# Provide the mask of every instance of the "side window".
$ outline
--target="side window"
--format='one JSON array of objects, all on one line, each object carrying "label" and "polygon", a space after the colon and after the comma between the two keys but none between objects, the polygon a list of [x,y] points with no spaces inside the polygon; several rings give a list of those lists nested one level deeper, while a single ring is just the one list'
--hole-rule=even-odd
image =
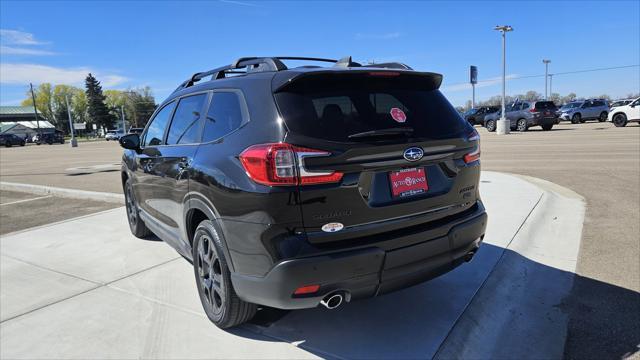
[{"label": "side window", "polygon": [[208,94],[198,94],[180,99],[178,104],[169,129],[167,140],[167,145],[180,144],[190,144],[199,142],[199,137],[201,113],[203,108],[204,103]]},{"label": "side window", "polygon": [[248,115],[244,111],[239,93],[234,92],[214,92],[212,97],[211,104],[207,113],[203,135],[203,142],[207,142],[215,140],[223,136],[240,127],[248,119]]},{"label": "side window", "polygon": [[156,146],[162,144],[165,130],[168,123],[171,115],[175,106],[175,102],[172,102],[161,109],[151,121],[145,134],[142,142],[143,146]]},{"label": "side window", "polygon": [[523,103],[522,106],[521,110],[525,110],[529,108],[529,103]]}]

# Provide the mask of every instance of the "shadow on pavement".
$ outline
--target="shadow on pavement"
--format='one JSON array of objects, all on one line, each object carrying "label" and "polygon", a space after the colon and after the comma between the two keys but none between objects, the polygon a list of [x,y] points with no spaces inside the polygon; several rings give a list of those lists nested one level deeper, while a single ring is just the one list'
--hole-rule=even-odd
[{"label": "shadow on pavement", "polygon": [[[263,309],[247,328],[254,326],[265,335],[297,344],[306,350],[323,357],[330,355],[349,358],[427,358],[438,357],[490,358],[539,357],[543,354],[557,354],[562,357],[567,320],[570,326],[565,356],[572,358],[620,358],[638,351],[640,340],[640,293],[577,275],[538,263],[509,250],[485,243],[474,260],[441,277],[420,285],[380,297],[352,302],[334,310],[319,308],[289,312],[273,309]],[[477,260],[482,261],[482,252],[486,258],[502,254],[501,265],[514,270],[507,281],[498,270],[484,282],[477,279]]]},{"label": "shadow on pavement", "polygon": [[640,351],[640,293],[588,278],[576,274],[571,295],[564,302],[562,306],[569,313],[570,319],[564,356],[568,359],[587,359],[624,358]]}]

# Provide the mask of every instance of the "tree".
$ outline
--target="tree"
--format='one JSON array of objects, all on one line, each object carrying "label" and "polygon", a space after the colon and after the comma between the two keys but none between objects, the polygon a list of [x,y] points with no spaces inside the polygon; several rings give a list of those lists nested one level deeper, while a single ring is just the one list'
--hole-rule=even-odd
[{"label": "tree", "polygon": [[[36,107],[39,113],[45,118],[55,124],[55,119],[53,100],[53,94],[52,87],[50,83],[41,83],[34,91]],[[21,106],[33,106],[33,102],[31,92],[27,90],[26,94],[27,98],[21,102]]]},{"label": "tree", "polygon": [[90,119],[100,127],[106,128],[108,129],[112,127],[116,119],[109,111],[109,110],[105,104],[105,98],[99,81],[90,73],[89,73],[85,80],[87,102],[88,106],[88,112]]},{"label": "tree", "polygon": [[[82,89],[67,85],[56,85],[53,90],[53,100],[55,119],[56,117],[56,127],[63,130],[67,133],[70,133],[69,121],[68,120],[67,99],[72,110],[73,110],[72,104],[74,96],[76,96],[80,93],[82,93]],[[79,122],[75,118],[75,112],[72,111],[73,114],[74,122]]]}]

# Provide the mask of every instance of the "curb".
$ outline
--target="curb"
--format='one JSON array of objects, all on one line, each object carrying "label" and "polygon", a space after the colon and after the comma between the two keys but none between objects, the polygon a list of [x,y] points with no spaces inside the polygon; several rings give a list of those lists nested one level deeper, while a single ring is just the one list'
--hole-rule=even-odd
[{"label": "curb", "polygon": [[60,197],[84,200],[91,200],[98,201],[121,204],[124,204],[124,195],[115,193],[100,192],[80,190],[39,185],[17,183],[5,182],[0,182],[0,190],[8,191],[24,192],[41,195],[52,195]]}]

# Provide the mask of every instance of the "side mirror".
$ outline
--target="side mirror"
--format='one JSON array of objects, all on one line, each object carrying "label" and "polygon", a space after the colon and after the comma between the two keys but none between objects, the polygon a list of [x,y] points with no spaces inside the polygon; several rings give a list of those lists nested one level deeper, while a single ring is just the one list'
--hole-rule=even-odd
[{"label": "side mirror", "polygon": [[129,134],[122,136],[119,139],[120,146],[126,149],[132,150],[136,150],[136,151],[140,150],[140,139],[138,135],[139,134]]}]

